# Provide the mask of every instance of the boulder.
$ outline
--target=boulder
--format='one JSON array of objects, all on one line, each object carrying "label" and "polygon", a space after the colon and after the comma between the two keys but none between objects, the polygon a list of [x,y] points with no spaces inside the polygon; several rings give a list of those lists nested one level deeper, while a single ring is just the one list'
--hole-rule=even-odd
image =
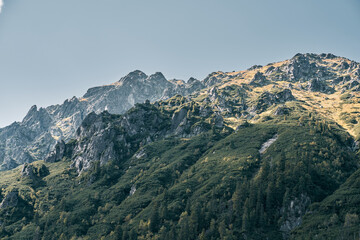
[{"label": "boulder", "polygon": [[253,78],[249,83],[250,85],[255,86],[263,86],[267,84],[267,80],[264,74],[258,71],[258,73],[257,71]]},{"label": "boulder", "polygon": [[15,190],[8,192],[5,197],[0,204],[0,209],[8,208],[12,207],[16,207],[18,203],[19,199],[18,198],[18,190]]}]

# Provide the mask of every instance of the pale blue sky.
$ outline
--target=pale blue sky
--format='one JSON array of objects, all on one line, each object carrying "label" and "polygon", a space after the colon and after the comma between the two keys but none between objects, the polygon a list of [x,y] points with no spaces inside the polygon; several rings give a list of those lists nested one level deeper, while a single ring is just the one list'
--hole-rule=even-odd
[{"label": "pale blue sky", "polygon": [[63,102],[66,98],[83,95],[89,87],[115,82],[122,76],[137,68],[148,74],[160,71],[168,78],[187,79],[192,76],[201,79],[211,72],[219,70],[225,71],[242,70],[256,64],[265,64],[290,58],[298,52],[329,52],[355,60],[360,62],[360,0],[354,0],[217,0],[105,0],[101,1],[89,0],[5,0],[0,15],[0,126],[4,126],[14,121],[20,121],[32,105],[45,106]]}]

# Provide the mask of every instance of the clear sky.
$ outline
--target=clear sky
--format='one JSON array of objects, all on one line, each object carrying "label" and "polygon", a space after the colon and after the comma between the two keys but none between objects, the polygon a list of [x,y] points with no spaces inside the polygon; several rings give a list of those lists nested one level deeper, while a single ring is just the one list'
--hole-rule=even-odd
[{"label": "clear sky", "polygon": [[0,127],[21,120],[32,105],[46,106],[63,102],[66,98],[83,95],[89,87],[115,82],[122,76],[133,70],[138,69],[148,74],[160,71],[168,78],[187,79],[191,77],[202,79],[211,72],[219,70],[225,71],[242,70],[256,64],[265,64],[290,58],[298,52],[329,52],[355,60],[360,62],[360,0],[183,0],[59,0],[55,1],[43,0],[0,0]]}]

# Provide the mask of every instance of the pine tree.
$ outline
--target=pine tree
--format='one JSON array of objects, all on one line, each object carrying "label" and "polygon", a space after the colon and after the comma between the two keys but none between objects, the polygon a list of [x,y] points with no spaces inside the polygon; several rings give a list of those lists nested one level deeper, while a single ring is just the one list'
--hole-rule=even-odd
[{"label": "pine tree", "polygon": [[248,231],[250,226],[249,217],[250,213],[249,215],[249,207],[250,203],[249,202],[249,198],[247,198],[245,202],[243,215],[242,218],[242,230],[244,231]]},{"label": "pine tree", "polygon": [[163,202],[160,212],[160,218],[162,222],[162,223],[166,220],[167,220],[169,216],[167,202],[165,202],[167,201]]},{"label": "pine tree", "polygon": [[220,222],[219,226],[218,231],[220,235],[220,238],[223,239],[225,238],[226,234],[226,225],[224,220]]},{"label": "pine tree", "polygon": [[212,219],[210,223],[209,232],[209,237],[211,237],[211,239],[216,239],[217,235],[218,232],[216,227],[216,223],[215,219]]},{"label": "pine tree", "polygon": [[200,206],[197,202],[191,212],[190,217],[190,229],[191,235],[196,236],[198,232],[199,229],[198,228],[200,220],[199,218],[200,216]]},{"label": "pine tree", "polygon": [[151,232],[155,233],[159,230],[160,220],[158,207],[158,203],[155,203],[153,207],[152,212],[150,219],[150,226],[149,224],[150,230]]},{"label": "pine tree", "polygon": [[255,217],[255,219],[256,217],[255,222],[258,227],[260,224],[260,218],[262,202],[262,192],[260,188],[259,188],[257,196],[256,211],[254,212],[256,212]]},{"label": "pine tree", "polygon": [[133,228],[132,228],[129,234],[129,240],[137,240],[137,233],[135,229]]},{"label": "pine tree", "polygon": [[270,221],[269,223],[271,223],[271,216],[273,215],[275,207],[274,204],[274,196],[275,192],[274,189],[274,185],[272,181],[270,179],[270,181],[267,188],[266,193],[266,212],[268,216]]},{"label": "pine tree", "polygon": [[115,231],[116,240],[117,239],[122,239],[123,231],[120,225],[117,225],[115,228],[114,232]]},{"label": "pine tree", "polygon": [[128,230],[127,229],[123,229],[122,234],[122,240],[128,240],[129,239]]},{"label": "pine tree", "polygon": [[189,217],[187,212],[183,212],[185,213],[182,213],[178,224],[180,229],[178,239],[181,240],[188,240],[190,238],[189,225]]},{"label": "pine tree", "polygon": [[165,226],[162,226],[159,231],[159,240],[167,240],[166,236],[167,234],[167,230]]},{"label": "pine tree", "polygon": [[205,232],[205,230],[204,228],[198,238],[200,240],[207,240]]},{"label": "pine tree", "polygon": [[233,210],[235,217],[236,217],[240,216],[241,210],[241,192],[240,193],[241,184],[239,183],[237,183],[235,192],[233,194],[232,198],[233,206]]},{"label": "pine tree", "polygon": [[266,219],[264,210],[264,206],[262,203],[260,207],[259,222],[259,227],[263,228],[265,226],[266,220],[264,219]]},{"label": "pine tree", "polygon": [[167,235],[167,238],[165,239],[176,239],[176,235],[175,226],[173,225],[170,229]]}]

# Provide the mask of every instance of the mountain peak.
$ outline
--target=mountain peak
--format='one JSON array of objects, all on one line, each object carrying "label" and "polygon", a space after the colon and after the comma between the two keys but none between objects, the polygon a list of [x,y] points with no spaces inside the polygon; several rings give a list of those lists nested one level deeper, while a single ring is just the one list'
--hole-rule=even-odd
[{"label": "mountain peak", "polygon": [[32,112],[37,111],[37,105],[33,105],[30,109],[29,112]]},{"label": "mountain peak", "polygon": [[148,77],[148,80],[152,81],[153,80],[160,81],[158,80],[165,81],[163,80],[167,81],[164,75],[160,72],[157,72],[153,74]]},{"label": "mountain peak", "polygon": [[128,74],[124,77],[123,77],[118,81],[122,83],[123,83],[135,80],[142,79],[146,79],[148,76],[143,72],[139,70],[134,70],[136,71],[133,71]]},{"label": "mountain peak", "polygon": [[187,82],[189,84],[193,83],[194,82],[198,81],[196,78],[192,77],[190,77]]},{"label": "mountain peak", "polygon": [[24,120],[28,119],[29,118],[34,115],[34,114],[38,112],[38,110],[37,105],[33,105],[28,112],[24,118]]}]

